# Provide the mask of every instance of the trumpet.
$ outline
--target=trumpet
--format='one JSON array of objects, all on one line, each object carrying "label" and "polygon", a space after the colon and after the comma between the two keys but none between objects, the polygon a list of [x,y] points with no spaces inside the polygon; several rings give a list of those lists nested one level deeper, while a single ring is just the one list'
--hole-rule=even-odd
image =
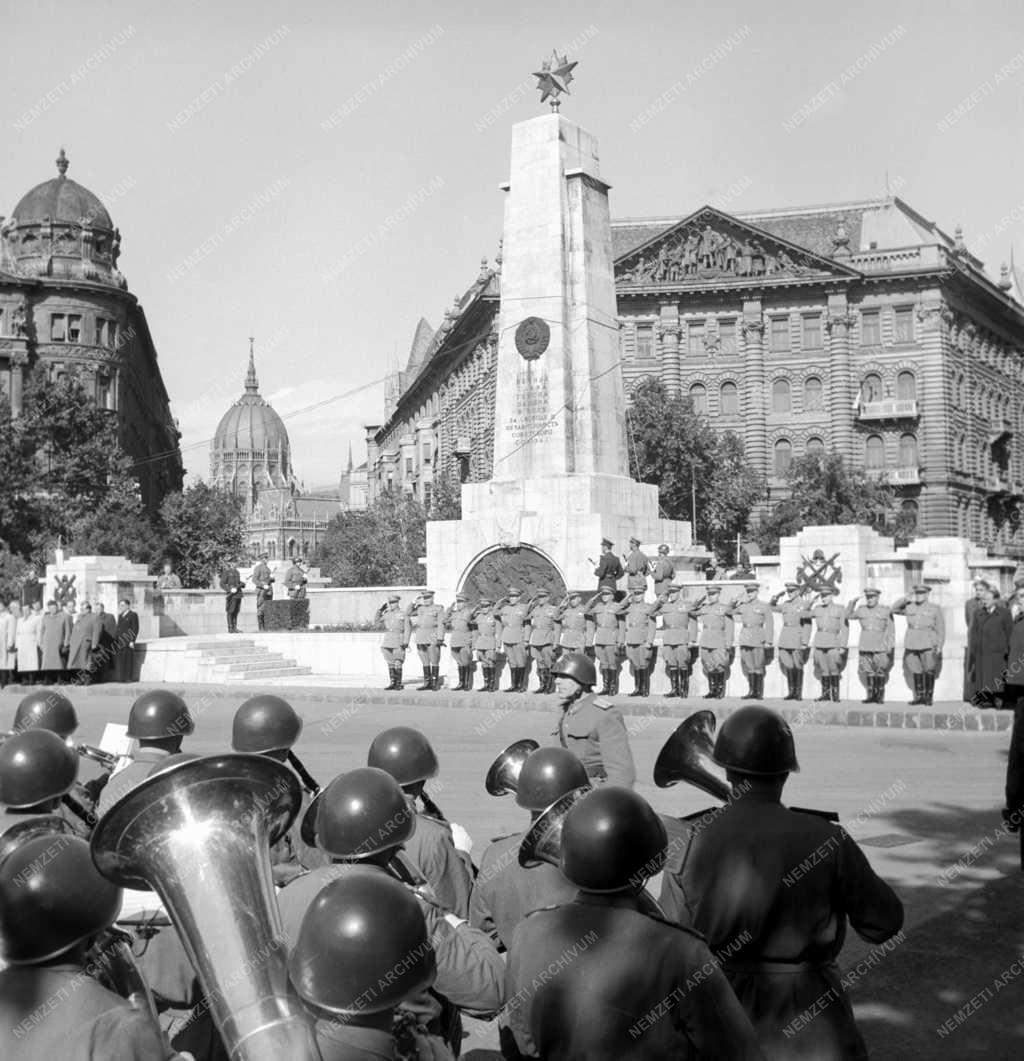
[{"label": "trumpet", "polygon": [[120,756],[86,744],[80,744],[72,746],[79,756],[91,759],[99,763],[106,769],[111,770],[115,767],[119,760]]}]

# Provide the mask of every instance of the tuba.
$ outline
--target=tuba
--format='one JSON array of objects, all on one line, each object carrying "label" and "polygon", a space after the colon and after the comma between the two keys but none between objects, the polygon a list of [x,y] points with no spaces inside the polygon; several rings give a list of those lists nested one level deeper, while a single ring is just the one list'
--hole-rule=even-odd
[{"label": "tuba", "polygon": [[58,815],[48,814],[33,814],[25,816],[24,820],[11,825],[0,834],[0,863],[22,843],[39,836],[52,835],[56,838],[63,835],[74,836],[74,831],[68,821]]},{"label": "tuba", "polygon": [[261,755],[228,754],[187,760],[152,775],[118,801],[101,818],[92,837],[92,857],[100,872],[119,887],[156,890],[177,930],[209,1002],[211,1013],[232,1061],[320,1061],[311,1016],[297,998],[288,978],[286,944],[274,892],[269,849],[290,827],[301,801],[299,781],[287,766]]},{"label": "tuba", "polygon": [[545,862],[560,868],[561,842],[562,830],[565,818],[571,808],[593,790],[589,786],[583,786],[568,792],[545,809],[532,825],[520,845],[518,860],[521,867],[533,868]]},{"label": "tuba", "polygon": [[531,753],[540,747],[539,743],[532,739],[523,739],[513,743],[498,755],[489,768],[485,780],[485,787],[488,794],[498,796],[517,792],[519,775],[523,765]]},{"label": "tuba", "polygon": [[319,808],[320,792],[318,791],[309,804],[304,814],[300,827],[300,837],[303,843],[310,847],[316,847],[316,821]]},{"label": "tuba", "polygon": [[654,767],[653,778],[658,788],[665,788],[683,780],[715,797],[727,802],[732,798],[732,789],[722,768],[717,765],[712,758],[716,720],[714,713],[708,709],[696,712],[683,721],[670,736],[660,751]]}]

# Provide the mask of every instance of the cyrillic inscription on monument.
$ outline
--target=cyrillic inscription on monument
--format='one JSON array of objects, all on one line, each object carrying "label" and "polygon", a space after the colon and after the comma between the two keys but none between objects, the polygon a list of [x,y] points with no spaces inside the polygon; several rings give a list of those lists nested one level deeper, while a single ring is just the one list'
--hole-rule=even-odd
[{"label": "cyrillic inscription on monument", "polygon": [[505,425],[517,449],[530,443],[549,439],[554,433],[555,423],[550,411],[547,374],[536,375],[531,371],[517,373],[515,406],[514,415],[507,420]]}]

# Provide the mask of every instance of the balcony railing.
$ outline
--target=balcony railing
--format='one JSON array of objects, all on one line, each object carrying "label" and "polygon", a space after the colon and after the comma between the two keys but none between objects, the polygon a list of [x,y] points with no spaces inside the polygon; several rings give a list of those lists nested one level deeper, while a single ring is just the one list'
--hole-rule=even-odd
[{"label": "balcony railing", "polygon": [[886,399],[881,401],[861,402],[858,411],[858,419],[864,421],[894,419],[913,419],[918,418],[917,399]]},{"label": "balcony railing", "polygon": [[865,468],[865,473],[869,478],[895,486],[916,485],[921,482],[919,467],[911,467],[883,468]]}]

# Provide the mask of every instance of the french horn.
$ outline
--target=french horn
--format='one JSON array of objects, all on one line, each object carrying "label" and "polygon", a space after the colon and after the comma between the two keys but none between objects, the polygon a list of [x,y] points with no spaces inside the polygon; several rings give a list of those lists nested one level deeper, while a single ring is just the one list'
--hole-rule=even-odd
[{"label": "french horn", "polygon": [[658,788],[666,788],[679,782],[684,781],[727,803],[732,797],[732,788],[727,780],[725,770],[716,764],[712,758],[716,725],[715,713],[709,710],[700,710],[686,718],[670,736],[660,751],[654,767],[653,778]]},{"label": "french horn", "polygon": [[485,780],[485,789],[489,795],[496,796],[516,793],[518,788],[518,779],[523,765],[531,753],[540,747],[539,743],[532,739],[523,739],[515,742],[507,747],[497,756],[488,769]]},{"label": "french horn", "polygon": [[269,849],[290,827],[301,801],[300,783],[288,766],[261,755],[227,754],[184,761],[152,775],[114,804],[101,818],[92,837],[92,859],[103,876],[122,887],[155,890],[177,930],[209,1002],[210,1011],[232,1061],[321,1061],[311,1016],[301,1004],[288,978],[285,935],[275,898]]}]

